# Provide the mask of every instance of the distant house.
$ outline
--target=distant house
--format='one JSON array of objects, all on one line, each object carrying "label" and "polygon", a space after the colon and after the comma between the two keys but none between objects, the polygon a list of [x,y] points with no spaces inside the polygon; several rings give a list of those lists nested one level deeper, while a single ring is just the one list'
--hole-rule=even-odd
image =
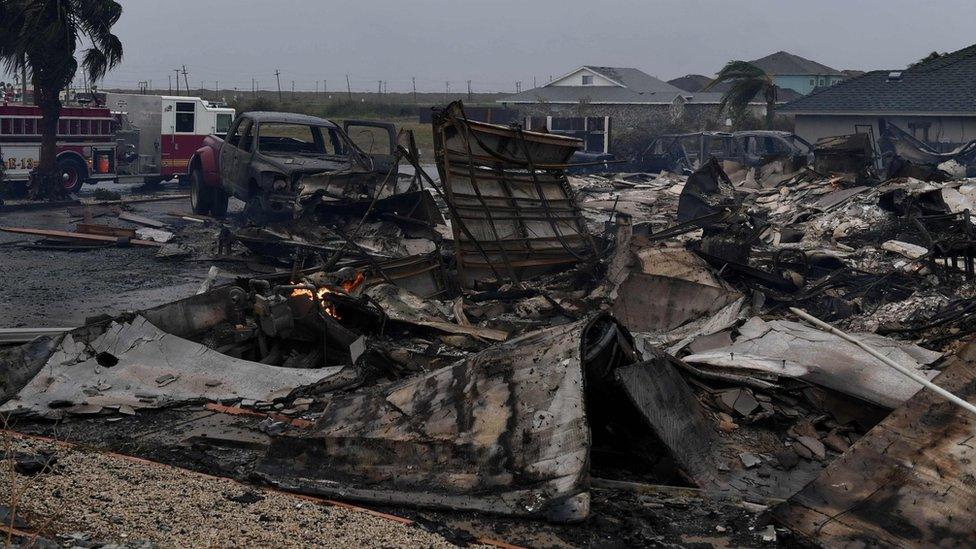
[{"label": "distant house", "polygon": [[[500,99],[499,103],[518,112],[527,129],[545,129],[552,133],[575,136],[584,139],[587,152],[603,153],[614,151],[615,136],[637,128],[683,126],[702,130],[710,122],[714,124],[719,117],[717,107],[722,95],[720,92],[688,92],[634,68],[595,66],[582,66],[542,86]],[[757,114],[761,116],[764,110],[763,103],[756,102]]]},{"label": "distant house", "polygon": [[871,71],[793,101],[779,108],[778,112],[795,116],[795,133],[812,143],[822,137],[857,133],[872,133],[876,138],[881,132],[880,124],[894,124],[938,149],[947,150],[954,145],[976,139],[976,44],[943,57],[900,70]]},{"label": "distant house", "polygon": [[780,51],[749,62],[762,69],[771,76],[778,87],[791,90],[804,95],[811,93],[815,88],[829,87],[847,78],[843,72],[814,61],[784,51]]}]

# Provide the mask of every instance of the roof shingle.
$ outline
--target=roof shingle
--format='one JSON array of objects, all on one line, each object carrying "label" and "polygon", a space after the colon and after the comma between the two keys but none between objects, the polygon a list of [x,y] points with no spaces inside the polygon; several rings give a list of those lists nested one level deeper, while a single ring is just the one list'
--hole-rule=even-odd
[{"label": "roof shingle", "polygon": [[814,61],[784,51],[780,51],[749,62],[771,75],[830,75],[843,76],[843,73],[835,69]]}]

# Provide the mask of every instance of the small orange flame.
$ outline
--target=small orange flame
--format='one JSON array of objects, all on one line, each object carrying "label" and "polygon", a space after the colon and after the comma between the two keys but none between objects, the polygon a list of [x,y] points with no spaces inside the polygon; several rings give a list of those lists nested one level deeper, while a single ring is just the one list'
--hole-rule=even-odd
[{"label": "small orange flame", "polygon": [[362,272],[358,272],[354,280],[344,282],[341,284],[343,288],[347,293],[351,292],[360,286],[365,280],[365,276]]},{"label": "small orange flame", "polygon": [[325,298],[326,294],[333,292],[325,287],[319,287],[314,294],[310,289],[300,288],[295,288],[290,295],[292,297],[305,297],[309,299],[313,299],[317,298],[324,312],[336,319],[340,319],[341,318],[334,305],[330,303],[326,303]]}]

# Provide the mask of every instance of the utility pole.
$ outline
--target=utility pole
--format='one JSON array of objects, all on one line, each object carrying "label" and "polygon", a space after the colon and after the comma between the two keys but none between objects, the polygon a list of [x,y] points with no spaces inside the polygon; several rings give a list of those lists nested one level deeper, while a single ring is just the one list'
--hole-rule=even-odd
[{"label": "utility pole", "polygon": [[291,83],[292,91],[293,97],[295,93],[295,82],[293,79]]},{"label": "utility pole", "polygon": [[283,101],[282,100],[281,92],[280,79],[280,72],[277,68],[274,74],[275,74],[277,82],[278,98],[279,102]]},{"label": "utility pole", "polygon": [[467,80],[467,98],[469,102],[472,101],[472,97],[471,80]]},{"label": "utility pole", "polygon": [[348,99],[351,103],[352,99],[351,88],[348,74],[345,75],[345,76],[347,84],[347,93]]},{"label": "utility pole", "polygon": [[182,65],[182,75],[183,73],[185,88],[188,95],[189,93],[188,76],[187,71],[185,65]]},{"label": "utility pole", "polygon": [[379,80],[378,83],[378,95],[382,95],[382,80]]},{"label": "utility pole", "polygon": [[319,89],[319,82],[317,79],[315,85],[315,90],[316,94],[318,93]]},{"label": "utility pole", "polygon": [[256,89],[255,80],[252,76],[252,98],[256,98]]},{"label": "utility pole", "polygon": [[168,75],[168,81],[169,95],[173,95],[172,80],[172,76],[170,75]]},{"label": "utility pole", "polygon": [[327,96],[327,80],[323,80],[323,95],[326,96]]},{"label": "utility pole", "polygon": [[445,102],[449,102],[450,100],[450,83],[449,81],[445,81]]},{"label": "utility pole", "polygon": [[412,86],[413,100],[416,107],[417,104],[417,96],[416,85],[416,81],[415,77],[411,77],[412,82]]},{"label": "utility pole", "polygon": [[179,82],[180,74],[180,69],[173,69],[176,74],[176,95],[179,96],[180,94],[180,86]]},{"label": "utility pole", "polygon": [[535,76],[533,76],[533,88],[537,88],[537,81]]},{"label": "utility pole", "polygon": [[215,93],[219,95],[219,81],[215,81]]}]

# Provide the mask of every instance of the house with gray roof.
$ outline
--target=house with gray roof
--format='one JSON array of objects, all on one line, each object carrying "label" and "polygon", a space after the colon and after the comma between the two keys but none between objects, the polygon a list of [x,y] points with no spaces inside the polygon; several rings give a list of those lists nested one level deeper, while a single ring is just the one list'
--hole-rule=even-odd
[{"label": "house with gray roof", "polygon": [[894,124],[937,149],[947,150],[976,138],[976,44],[936,59],[914,65],[906,69],[871,71],[793,101],[779,108],[778,113],[795,116],[795,133],[811,143],[823,137],[856,133],[871,133],[877,138],[885,124]]},{"label": "house with gray roof", "polygon": [[[582,66],[539,87],[499,99],[498,103],[518,111],[526,129],[544,129],[550,132],[578,137],[584,140],[587,152],[600,153],[614,152],[616,135],[637,131],[644,132],[677,128],[698,129],[720,126],[718,107],[722,92],[688,92],[637,69],[587,65]],[[757,116],[763,116],[765,106],[760,100],[755,105]]]},{"label": "house with gray roof", "polygon": [[780,51],[749,62],[771,75],[776,86],[803,94],[808,94],[817,88],[828,87],[840,82],[846,78],[845,73],[817,62],[784,51]]}]

